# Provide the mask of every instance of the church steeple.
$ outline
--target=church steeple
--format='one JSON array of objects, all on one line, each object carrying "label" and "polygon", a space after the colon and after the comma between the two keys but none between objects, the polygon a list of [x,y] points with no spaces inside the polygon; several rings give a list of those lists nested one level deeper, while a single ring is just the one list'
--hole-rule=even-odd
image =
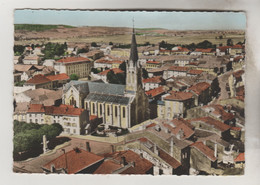
[{"label": "church steeple", "polygon": [[132,39],[131,44],[130,56],[129,59],[126,64],[126,91],[136,92],[140,89],[138,88],[142,88],[142,67],[138,58],[137,43],[136,44],[135,30],[133,25]]},{"label": "church steeple", "polygon": [[130,56],[129,60],[131,60],[135,63],[133,64],[136,64],[138,60],[138,55],[137,46],[135,34],[135,29],[133,28],[132,38],[131,45]]}]

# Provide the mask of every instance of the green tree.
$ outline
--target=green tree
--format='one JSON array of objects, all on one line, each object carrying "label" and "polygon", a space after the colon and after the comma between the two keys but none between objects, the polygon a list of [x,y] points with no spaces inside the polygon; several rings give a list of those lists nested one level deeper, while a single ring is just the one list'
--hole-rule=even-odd
[{"label": "green tree", "polygon": [[110,40],[109,45],[113,45],[113,41],[112,43]]},{"label": "green tree", "polygon": [[97,43],[96,42],[92,42],[91,45],[93,47],[98,47]]},{"label": "green tree", "polygon": [[228,40],[227,38],[227,46],[233,46],[233,41],[230,37]]},{"label": "green tree", "polygon": [[120,73],[116,74],[112,71],[114,70],[112,70],[108,72],[107,75],[107,80],[109,83],[116,84],[125,84],[126,78],[126,77],[125,73]]},{"label": "green tree", "polygon": [[49,140],[59,135],[63,130],[62,126],[57,123],[50,125],[44,124],[46,125],[41,125],[33,123],[29,123],[14,121],[14,136],[13,141],[14,149],[14,153],[17,153],[31,150],[31,149],[39,147],[41,144],[43,135],[46,135],[47,139]]},{"label": "green tree", "polygon": [[123,63],[119,65],[119,69],[120,69],[125,72],[126,72],[126,62],[123,62]]},{"label": "green tree", "polygon": [[70,80],[78,80],[79,78],[77,74],[71,74],[70,76]]},{"label": "green tree", "polygon": [[144,79],[148,78],[148,73],[146,69],[142,68],[142,76]]},{"label": "green tree", "polygon": [[25,47],[26,46],[20,45],[14,45],[14,47],[13,47],[15,55],[18,56],[23,54]]},{"label": "green tree", "polygon": [[204,48],[202,49],[210,48],[214,48],[213,44],[207,40],[204,40],[204,41],[197,44],[196,48]]},{"label": "green tree", "polygon": [[92,72],[95,74],[97,74],[101,72],[101,71],[96,68],[92,68],[91,71]]}]

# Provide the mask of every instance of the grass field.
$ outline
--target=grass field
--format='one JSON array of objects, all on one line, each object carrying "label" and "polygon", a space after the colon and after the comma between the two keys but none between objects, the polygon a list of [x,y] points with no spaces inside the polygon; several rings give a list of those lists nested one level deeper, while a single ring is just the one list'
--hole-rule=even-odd
[{"label": "grass field", "polygon": [[[214,39],[220,34],[199,34],[195,35],[177,36],[155,36],[147,35],[143,34],[145,35],[136,35],[137,43],[141,44],[144,43],[149,42],[152,44],[157,44],[163,40],[169,43],[176,44],[185,44],[198,43],[207,40],[217,45],[222,43],[224,46],[226,43],[228,38],[231,38],[235,44],[239,42],[243,42],[246,36],[242,35],[235,35],[227,34],[225,38],[221,39]],[[15,41],[15,44],[30,44],[34,43],[34,44],[38,43],[55,42],[61,43],[68,42],[89,43],[93,42],[102,43],[107,43],[111,42],[116,43],[130,44],[131,40],[131,35],[103,35],[105,36],[93,37],[74,38],[60,39],[53,39],[48,41],[39,39],[40,40],[37,40]]]}]

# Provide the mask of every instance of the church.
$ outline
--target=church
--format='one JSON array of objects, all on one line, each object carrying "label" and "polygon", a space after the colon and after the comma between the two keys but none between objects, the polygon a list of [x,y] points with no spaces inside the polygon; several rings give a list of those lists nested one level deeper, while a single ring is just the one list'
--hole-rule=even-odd
[{"label": "church", "polygon": [[126,63],[126,85],[113,84],[109,84],[100,82],[82,81],[72,81],[63,86],[63,96],[62,98],[63,104],[72,105],[79,108],[83,108],[87,110],[90,116],[94,115],[103,119],[103,124],[108,125],[124,128],[129,128],[146,120],[149,119],[149,104],[148,99],[142,86],[142,67],[140,61],[138,57],[137,46],[135,34],[135,30],[133,29],[131,45],[130,56],[129,60],[125,61]]}]

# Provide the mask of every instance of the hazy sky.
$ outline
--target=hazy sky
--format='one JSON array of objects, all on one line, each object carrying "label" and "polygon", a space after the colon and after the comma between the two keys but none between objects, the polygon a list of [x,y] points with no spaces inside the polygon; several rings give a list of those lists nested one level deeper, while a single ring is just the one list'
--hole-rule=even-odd
[{"label": "hazy sky", "polygon": [[61,24],[77,26],[100,26],[123,27],[132,27],[132,20],[134,16],[135,22],[135,28],[162,28],[178,30],[184,30],[191,29],[189,30],[218,29],[246,29],[246,16],[243,12],[238,13],[230,12],[146,12],[138,11],[134,12],[126,11],[83,11],[59,10],[61,11],[53,10],[15,10],[14,17],[14,23],[17,24],[25,23],[30,24]]}]

